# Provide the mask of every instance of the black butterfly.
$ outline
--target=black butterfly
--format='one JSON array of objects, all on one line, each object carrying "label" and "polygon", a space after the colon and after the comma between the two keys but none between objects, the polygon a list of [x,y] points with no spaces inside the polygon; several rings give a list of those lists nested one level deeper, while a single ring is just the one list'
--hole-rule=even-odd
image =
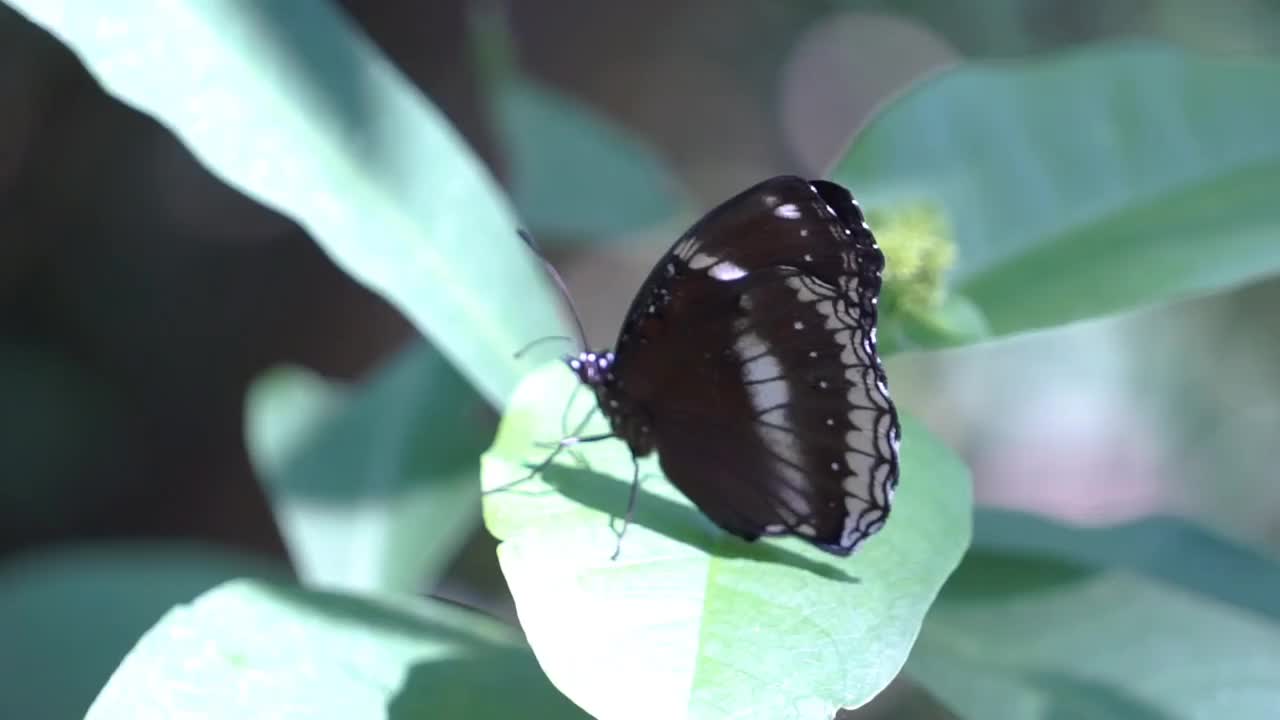
[{"label": "black butterfly", "polygon": [[885,524],[899,473],[900,426],[876,349],[877,303],[885,261],[851,192],[834,183],[783,175],[761,182],[718,206],[686,232],[660,260],[639,291],[625,319],[614,351],[582,352],[565,360],[582,382],[592,388],[613,432],[608,435],[567,440],[565,444],[613,436],[625,440],[635,458],[657,451],[664,475],[720,527],[742,538],[794,534],[833,554],[848,555]]}]

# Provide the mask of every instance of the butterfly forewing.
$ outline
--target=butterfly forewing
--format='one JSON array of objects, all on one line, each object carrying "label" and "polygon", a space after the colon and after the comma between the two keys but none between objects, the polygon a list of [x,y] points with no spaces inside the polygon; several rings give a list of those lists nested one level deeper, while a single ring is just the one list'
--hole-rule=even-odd
[{"label": "butterfly forewing", "polygon": [[846,555],[884,524],[898,476],[898,422],[875,346],[876,303],[884,260],[849,193],[835,184],[782,176],[763,182],[721,205],[687,232],[657,265],[634,301],[620,334],[609,377],[592,383],[615,429],[639,455],[656,448],[663,471],[707,516],[727,531],[748,539],[774,534],[796,534],[829,551]]}]

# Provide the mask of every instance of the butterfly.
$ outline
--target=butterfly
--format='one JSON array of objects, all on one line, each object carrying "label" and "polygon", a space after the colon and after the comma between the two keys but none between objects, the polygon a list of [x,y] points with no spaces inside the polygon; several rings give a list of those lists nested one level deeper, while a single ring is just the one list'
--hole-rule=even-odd
[{"label": "butterfly", "polygon": [[[584,351],[565,357],[566,364],[593,393],[612,430],[599,436],[566,439],[561,446],[605,438],[623,439],[636,459],[656,452],[663,474],[721,529],[751,542],[763,536],[795,535],[835,555],[848,555],[886,524],[899,475],[900,424],[876,345],[877,306],[885,260],[852,193],[834,182],[779,176],[760,182],[719,205],[684,233],[658,262],[634,298],[612,350]],[[637,471],[627,512],[629,522],[639,480]]]}]

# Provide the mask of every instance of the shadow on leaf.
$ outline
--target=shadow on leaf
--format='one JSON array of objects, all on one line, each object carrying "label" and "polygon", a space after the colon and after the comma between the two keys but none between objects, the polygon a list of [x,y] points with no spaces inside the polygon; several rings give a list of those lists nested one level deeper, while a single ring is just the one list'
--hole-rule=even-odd
[{"label": "shadow on leaf", "polygon": [[429,717],[462,718],[504,718],[521,717],[588,718],[586,714],[556,690],[540,669],[532,653],[526,648],[481,646],[469,649],[462,655],[416,663],[409,670],[401,688],[388,706],[387,717],[391,720],[406,720]]},{"label": "shadow on leaf", "polygon": [[463,645],[486,642],[480,636],[457,624],[432,617],[428,607],[395,607],[344,594],[272,583],[261,583],[260,587],[271,594],[279,601],[304,608],[307,613],[324,616],[342,625],[357,626],[373,626],[404,636],[428,639],[434,642],[458,643]]},{"label": "shadow on leaf", "polygon": [[[633,523],[717,557],[786,565],[807,571],[833,581],[855,583],[860,581],[845,570],[766,541],[747,542],[720,529],[695,508],[645,491],[642,484],[637,500]],[[611,516],[620,515],[626,508],[630,490],[629,483],[591,470],[570,468],[556,465],[543,472],[543,479],[567,498]],[[625,558],[627,539],[623,537],[622,552]],[[843,560],[831,555],[831,564]],[[520,492],[512,489],[505,492]]]}]

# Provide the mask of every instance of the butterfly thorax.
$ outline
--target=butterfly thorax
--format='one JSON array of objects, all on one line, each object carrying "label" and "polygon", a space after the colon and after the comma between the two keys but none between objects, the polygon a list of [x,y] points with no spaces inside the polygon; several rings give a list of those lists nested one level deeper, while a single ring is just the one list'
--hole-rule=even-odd
[{"label": "butterfly thorax", "polygon": [[609,421],[614,434],[625,441],[636,456],[646,456],[654,450],[654,442],[651,425],[647,412],[630,398],[623,390],[613,368],[615,357],[613,352],[604,351],[594,352],[584,351],[575,356],[566,357],[565,361],[581,382],[591,387],[597,398],[599,406]]}]

